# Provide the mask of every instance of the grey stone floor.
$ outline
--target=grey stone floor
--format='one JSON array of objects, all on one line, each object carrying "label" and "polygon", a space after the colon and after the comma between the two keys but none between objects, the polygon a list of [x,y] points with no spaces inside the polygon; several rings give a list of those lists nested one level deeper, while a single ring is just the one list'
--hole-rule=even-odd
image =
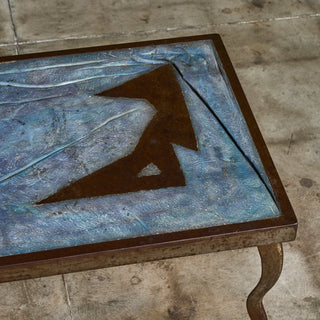
[{"label": "grey stone floor", "polygon": [[[134,1],[124,0],[74,0],[0,0],[0,56],[69,48],[209,33],[220,33],[230,55],[289,196],[299,221],[298,240],[284,245],[285,257],[283,273],[277,284],[265,298],[265,305],[271,320],[320,320],[320,96],[320,2],[316,0],[279,1],[255,0],[250,1],[168,0],[156,1],[138,0]],[[99,270],[2,284],[0,286],[0,320],[55,319],[76,320],[89,319],[102,320],[173,319],[179,320],[236,319],[248,319],[245,307],[246,297],[260,277],[259,257],[256,248],[232,251]]]}]

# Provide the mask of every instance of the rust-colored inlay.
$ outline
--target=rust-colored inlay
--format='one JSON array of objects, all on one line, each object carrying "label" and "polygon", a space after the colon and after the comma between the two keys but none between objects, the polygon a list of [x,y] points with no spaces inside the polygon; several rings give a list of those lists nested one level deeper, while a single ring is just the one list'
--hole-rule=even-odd
[{"label": "rust-colored inlay", "polygon": [[[112,89],[101,92],[98,96],[131,98],[136,99],[145,99],[155,107],[157,112],[143,133],[134,151],[129,155],[107,166],[88,175],[66,187],[62,188],[58,192],[39,202],[41,204],[73,199],[85,198],[113,194],[123,193],[185,185],[185,179],[178,160],[173,149],[172,143],[180,145],[197,151],[197,142],[189,115],[180,86],[172,66],[167,64]],[[160,175],[145,176],[139,177],[138,175],[141,170],[151,163],[157,166],[161,171]]]}]

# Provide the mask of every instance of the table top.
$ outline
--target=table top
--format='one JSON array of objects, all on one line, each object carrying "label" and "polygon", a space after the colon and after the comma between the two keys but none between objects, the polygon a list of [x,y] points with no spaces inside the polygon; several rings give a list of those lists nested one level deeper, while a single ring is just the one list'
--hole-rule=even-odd
[{"label": "table top", "polygon": [[[244,233],[247,238],[250,231],[273,232],[260,241],[288,241],[294,239],[296,227],[295,217],[219,36],[211,35],[87,49],[27,56],[2,58],[0,70],[0,266],[37,261],[43,256],[55,258],[164,243]],[[259,236],[252,236],[250,245],[259,244]]]}]

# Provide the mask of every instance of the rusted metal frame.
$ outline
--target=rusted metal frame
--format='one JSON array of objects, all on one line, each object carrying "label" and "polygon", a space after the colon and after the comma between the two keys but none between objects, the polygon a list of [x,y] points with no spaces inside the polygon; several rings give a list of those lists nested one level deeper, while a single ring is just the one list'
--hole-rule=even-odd
[{"label": "rusted metal frame", "polygon": [[260,246],[271,244],[275,242],[281,242],[283,238],[289,238],[294,236],[295,232],[292,228],[282,228],[280,233],[279,229],[262,230],[242,233],[242,232],[221,236],[215,236],[205,237],[198,239],[186,239],[180,241],[126,248],[102,251],[82,253],[78,255],[70,255],[60,258],[45,256],[46,252],[42,252],[41,259],[23,263],[19,262],[0,267],[0,283],[10,281],[40,277],[52,275],[96,269],[157,260],[222,251],[247,247]]}]

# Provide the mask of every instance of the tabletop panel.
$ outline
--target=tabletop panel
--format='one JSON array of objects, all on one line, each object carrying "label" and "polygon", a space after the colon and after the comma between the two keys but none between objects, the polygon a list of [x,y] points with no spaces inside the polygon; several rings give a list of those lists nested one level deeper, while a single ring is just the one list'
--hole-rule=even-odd
[{"label": "tabletop panel", "polygon": [[0,63],[0,138],[0,203],[0,256],[5,256],[173,232],[275,218],[281,215],[268,179],[212,40],[199,40],[69,55]]}]

